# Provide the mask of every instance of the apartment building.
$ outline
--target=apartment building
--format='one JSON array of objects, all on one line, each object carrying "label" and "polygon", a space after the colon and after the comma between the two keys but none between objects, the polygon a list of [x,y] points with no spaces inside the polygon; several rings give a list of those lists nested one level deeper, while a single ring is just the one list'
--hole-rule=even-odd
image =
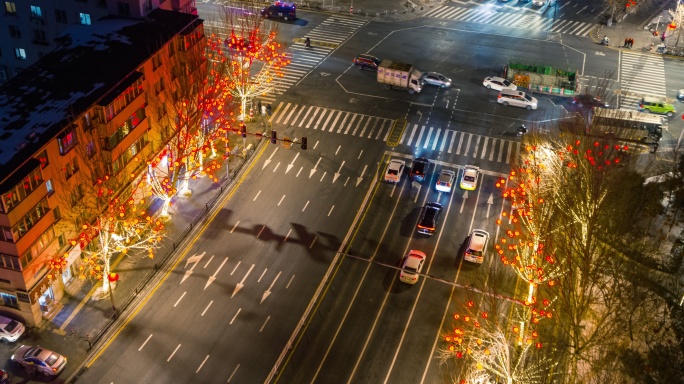
[{"label": "apartment building", "polygon": [[[146,92],[157,92],[167,66],[183,61],[203,61],[206,42],[202,20],[191,14],[158,9],[149,13],[144,21],[117,17],[104,18],[95,26],[76,25],[62,42],[62,46],[44,56],[41,60],[0,86],[0,312],[35,325],[57,308],[65,286],[75,275],[84,243],[72,241],[80,236],[63,224],[72,207],[79,204],[78,197],[74,198],[74,179],[80,183],[93,177],[81,177],[96,153],[106,164],[104,176],[121,179],[120,185],[143,176],[146,160],[159,153],[162,145],[154,142],[156,126],[150,122]],[[49,258],[66,255],[66,265],[61,276],[50,278]]]},{"label": "apartment building", "polygon": [[0,15],[0,83],[6,81],[31,65],[57,47],[59,42],[59,36],[66,30],[75,25],[87,26],[96,24],[100,19],[109,16],[115,16],[139,19],[143,18],[153,10],[158,8],[192,14],[196,15],[195,0],[23,0],[3,0],[4,15]]}]

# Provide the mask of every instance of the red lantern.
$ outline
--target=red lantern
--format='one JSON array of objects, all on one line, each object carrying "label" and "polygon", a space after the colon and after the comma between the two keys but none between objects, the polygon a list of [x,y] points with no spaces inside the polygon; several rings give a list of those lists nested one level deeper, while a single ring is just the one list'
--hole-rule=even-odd
[{"label": "red lantern", "polygon": [[109,282],[115,282],[119,280],[119,275],[116,273],[113,272],[109,274],[108,277]]}]

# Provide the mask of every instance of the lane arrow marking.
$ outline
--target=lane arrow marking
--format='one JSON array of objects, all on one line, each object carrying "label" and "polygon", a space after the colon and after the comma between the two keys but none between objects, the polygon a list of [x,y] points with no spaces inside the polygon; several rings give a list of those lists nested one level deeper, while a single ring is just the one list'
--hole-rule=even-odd
[{"label": "lane arrow marking", "polygon": [[310,179],[313,176],[317,169],[317,167],[322,159],[322,157],[319,157],[319,158],[312,170],[310,172]]},{"label": "lane arrow marking", "polygon": [[213,275],[209,277],[206,284],[205,285],[204,290],[206,290],[209,285],[216,279],[216,276],[221,269],[227,261],[229,257],[225,257],[223,262],[220,265]]},{"label": "lane arrow marking", "polygon": [[266,168],[270,163],[272,160],[272,158],[278,150],[278,147],[276,147],[274,151],[265,162],[262,168],[262,170]]},{"label": "lane arrow marking", "polygon": [[232,295],[231,296],[232,299],[238,291],[244,287],[244,283],[246,279],[252,270],[255,266],[253,263],[250,268],[246,274],[243,278],[240,283],[237,284]]},{"label": "lane arrow marking", "polygon": [[277,275],[267,290],[266,290],[262,296],[262,298],[260,304],[263,303],[266,298],[271,294],[271,290],[281,274],[281,271],[279,271]]},{"label": "lane arrow marking", "polygon": [[460,213],[462,213],[465,205],[465,203],[468,197],[468,191],[465,191],[460,209]]},{"label": "lane arrow marking", "polygon": [[294,163],[299,155],[301,153],[297,152],[295,157],[290,164],[287,165],[287,168],[285,173],[287,174],[291,169],[294,165]]},{"label": "lane arrow marking", "polygon": [[188,270],[186,270],[181,282],[182,283],[192,274],[194,269],[206,252],[204,252],[200,255],[196,254],[190,257],[186,260],[186,264],[185,268],[187,268],[188,264],[193,263],[193,266]]},{"label": "lane arrow marking", "polygon": [[490,194],[490,195],[487,201],[488,206],[486,216],[486,218],[489,218],[490,214],[490,210],[494,202],[493,201],[493,194]]},{"label": "lane arrow marking", "polygon": [[364,165],[364,167],[360,176],[358,177],[357,178],[356,186],[357,188],[362,181],[363,179],[363,177],[367,168],[367,165]]},{"label": "lane arrow marking", "polygon": [[333,183],[335,182],[340,175],[340,173],[339,173],[342,169],[345,163],[343,160],[338,170],[339,171],[335,173],[333,179]]}]

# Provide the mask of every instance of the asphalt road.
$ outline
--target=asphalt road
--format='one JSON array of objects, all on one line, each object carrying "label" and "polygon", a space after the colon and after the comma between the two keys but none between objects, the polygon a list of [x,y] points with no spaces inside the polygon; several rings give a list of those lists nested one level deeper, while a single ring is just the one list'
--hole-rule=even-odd
[{"label": "asphalt road", "polygon": [[[482,299],[472,288],[487,289],[493,272],[501,280],[496,289],[511,296],[517,287],[492,256],[478,267],[462,262],[463,243],[473,228],[486,229],[494,240],[498,238],[494,220],[506,207],[493,184],[509,171],[512,158],[522,149],[512,133],[521,122],[540,129],[564,113],[567,100],[539,95],[539,110],[533,111],[497,105],[495,92],[481,86],[483,77],[498,74],[508,59],[515,58],[578,69],[582,77],[601,77],[610,69],[621,68],[621,52],[603,50],[586,37],[516,29],[504,32],[500,26],[433,18],[397,23],[360,23],[352,33],[309,67],[301,66],[296,81],[288,82],[273,104],[272,126],[280,137],[308,138],[308,150],[269,145],[257,156],[251,171],[167,277],[78,381],[92,383],[165,382],[264,382],[280,357],[285,357],[275,375],[279,382],[441,382],[454,373],[455,366],[437,366],[433,358],[445,317],[459,309],[465,300]],[[411,62],[424,71],[435,70],[453,78],[454,86],[446,91],[428,86],[419,96],[383,88],[374,81],[374,73],[353,69],[350,61],[358,52]],[[409,160],[418,155],[429,157],[434,164],[420,189],[406,179],[395,187],[380,182],[387,160],[393,156]],[[438,194],[431,185],[442,167],[459,170],[467,163],[483,168],[479,188],[467,194],[455,187],[453,194]],[[410,248],[424,251],[429,257],[418,285],[409,287],[397,281],[397,265]],[[439,231],[432,238],[417,237],[414,229],[421,207],[428,201],[439,201],[446,207]],[[299,11],[300,21],[281,24],[282,40],[291,43],[329,21],[329,16]],[[311,298],[339,249],[345,254],[320,302],[312,303]],[[400,144],[390,149],[384,142],[395,118],[408,120]],[[291,352],[289,342],[308,305],[315,307]],[[293,43],[293,63],[304,63],[303,55]],[[678,63],[666,61],[665,68],[674,70]]]}]

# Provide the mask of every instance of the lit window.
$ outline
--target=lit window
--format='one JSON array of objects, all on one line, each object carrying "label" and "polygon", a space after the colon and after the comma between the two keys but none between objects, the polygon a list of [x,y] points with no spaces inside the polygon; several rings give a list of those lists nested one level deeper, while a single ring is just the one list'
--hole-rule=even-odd
[{"label": "lit window", "polygon": [[34,6],[32,5],[30,9],[31,9],[31,16],[34,18],[42,18],[42,11],[40,7],[38,6]]},{"label": "lit window", "polygon": [[5,9],[7,14],[16,14],[16,4],[13,2],[5,2]]},{"label": "lit window", "polygon": [[22,60],[26,60],[27,59],[25,50],[22,48],[15,48],[15,57],[18,59]]},{"label": "lit window", "polygon": [[79,13],[80,23],[83,25],[91,25],[91,19],[89,14],[83,13]]}]

